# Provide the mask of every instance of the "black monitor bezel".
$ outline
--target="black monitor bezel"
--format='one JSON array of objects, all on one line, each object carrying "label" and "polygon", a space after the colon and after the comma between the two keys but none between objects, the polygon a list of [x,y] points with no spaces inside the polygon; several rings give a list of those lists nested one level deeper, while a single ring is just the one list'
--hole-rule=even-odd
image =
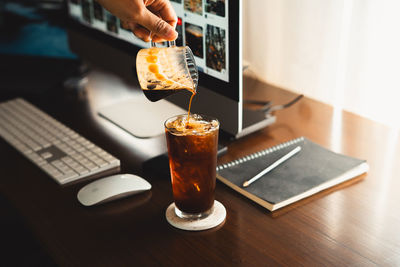
[{"label": "black monitor bezel", "polygon": [[[229,29],[228,39],[229,49],[229,83],[211,76],[203,72],[199,72],[199,86],[207,88],[219,94],[238,102],[240,97],[240,57],[240,35],[239,31],[240,27],[240,1],[231,0],[228,5],[229,19],[228,25]],[[103,42],[117,49],[119,49],[133,56],[135,56],[141,47],[121,39],[114,37],[94,28],[91,28],[77,21],[70,16],[67,9],[67,26],[84,34],[98,41]]]}]

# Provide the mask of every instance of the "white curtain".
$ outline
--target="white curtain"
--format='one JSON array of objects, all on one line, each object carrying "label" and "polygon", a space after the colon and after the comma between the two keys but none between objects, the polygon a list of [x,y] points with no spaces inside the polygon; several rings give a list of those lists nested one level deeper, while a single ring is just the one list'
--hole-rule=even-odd
[{"label": "white curtain", "polygon": [[368,118],[396,127],[400,127],[400,0],[243,0],[244,25],[243,29],[244,49],[243,56],[252,71],[257,73],[258,77],[270,83],[330,104],[339,109],[347,110]]}]

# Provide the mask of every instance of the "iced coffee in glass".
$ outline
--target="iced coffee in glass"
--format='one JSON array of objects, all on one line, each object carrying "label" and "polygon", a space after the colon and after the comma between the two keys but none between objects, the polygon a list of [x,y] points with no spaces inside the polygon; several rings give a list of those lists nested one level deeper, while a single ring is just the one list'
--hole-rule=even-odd
[{"label": "iced coffee in glass", "polygon": [[178,217],[186,219],[197,219],[207,217],[213,210],[216,181],[216,174],[217,154],[219,123],[217,119],[195,114],[183,114],[167,119],[165,123],[165,128],[171,176],[172,188],[175,207],[175,212]]}]

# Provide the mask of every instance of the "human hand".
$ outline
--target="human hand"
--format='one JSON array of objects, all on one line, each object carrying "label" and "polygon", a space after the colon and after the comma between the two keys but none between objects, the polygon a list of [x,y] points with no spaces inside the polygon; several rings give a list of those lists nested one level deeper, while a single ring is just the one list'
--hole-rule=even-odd
[{"label": "human hand", "polygon": [[139,38],[147,42],[151,40],[155,42],[170,41],[175,40],[178,34],[175,30],[177,19],[175,12],[168,0],[97,0],[101,5],[121,20],[122,27],[129,29]]}]

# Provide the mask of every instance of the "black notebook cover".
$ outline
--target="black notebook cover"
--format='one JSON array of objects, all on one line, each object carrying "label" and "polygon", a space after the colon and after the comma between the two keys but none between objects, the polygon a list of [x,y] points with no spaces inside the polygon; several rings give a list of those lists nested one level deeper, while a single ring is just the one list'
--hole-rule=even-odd
[{"label": "black notebook cover", "polygon": [[[318,192],[358,176],[368,170],[368,166],[366,161],[336,153],[325,148],[311,141],[304,137],[301,137],[250,155],[217,167],[217,178],[221,181],[235,190],[268,209],[272,211],[314,194]],[[242,187],[243,183],[256,175],[282,157],[298,146],[301,146],[301,151],[296,154],[247,187]]]}]

